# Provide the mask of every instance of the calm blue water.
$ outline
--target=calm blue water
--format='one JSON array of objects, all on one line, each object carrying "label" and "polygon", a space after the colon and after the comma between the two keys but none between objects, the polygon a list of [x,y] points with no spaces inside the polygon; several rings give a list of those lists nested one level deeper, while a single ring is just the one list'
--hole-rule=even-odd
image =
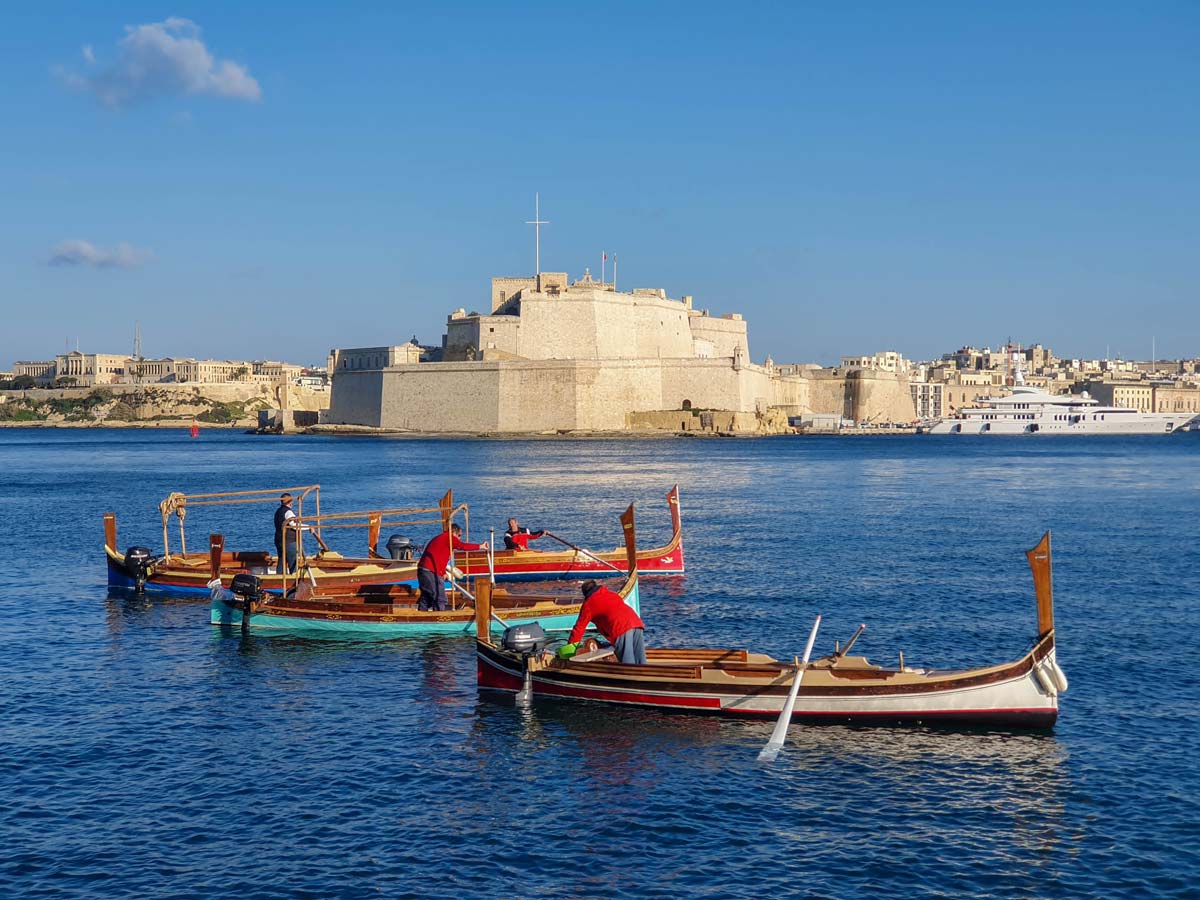
[{"label": "calm blue water", "polygon": [[[6,896],[521,897],[1196,897],[1200,819],[1195,634],[1200,624],[1200,438],[988,439],[886,438],[544,442],[265,438],[207,431],[196,442],[177,432],[0,430],[0,503],[8,564],[0,571],[4,688],[0,733],[0,892]],[[755,762],[772,726],[565,705],[538,705],[530,712],[477,697],[470,639],[340,642],[218,633],[203,601],[109,598],[103,565],[101,513],[118,513],[121,544],[162,544],[155,503],[168,493],[321,484],[324,510],[427,505],[448,487],[470,502],[473,533],[512,514],[596,548],[616,545],[618,512],[634,500],[644,543],[667,537],[666,489],[680,482],[689,570],[686,581],[643,582],[648,642],[745,646],[789,657],[800,650],[815,613],[825,614],[818,651],[869,623],[858,647],[877,661],[973,666],[1018,657],[1034,634],[1036,613],[1023,552],[1053,527],[1059,659],[1072,683],[1053,734],[793,727],[785,753],[770,767]],[[272,507],[188,516],[197,548],[209,530],[224,530],[233,546],[270,547]]]}]

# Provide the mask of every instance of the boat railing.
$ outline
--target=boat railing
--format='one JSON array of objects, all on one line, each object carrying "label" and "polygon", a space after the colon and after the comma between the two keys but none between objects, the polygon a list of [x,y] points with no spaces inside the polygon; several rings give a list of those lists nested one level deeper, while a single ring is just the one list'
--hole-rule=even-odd
[{"label": "boat railing", "polygon": [[188,509],[196,507],[234,505],[277,502],[282,494],[291,494],[295,500],[297,517],[302,514],[305,499],[312,496],[316,514],[320,516],[320,485],[315,484],[296,487],[244,491],[186,494],[179,492],[172,492],[158,505],[162,520],[164,560],[170,558],[169,520],[173,514],[178,522],[181,555],[187,555],[185,524]]},{"label": "boat railing", "polygon": [[[289,573],[298,580],[310,564],[301,536],[306,530],[318,535],[326,531],[349,530],[365,530],[367,534],[367,559],[378,560],[382,563],[397,562],[379,553],[377,549],[382,531],[424,526],[437,526],[445,532],[457,518],[462,518],[465,534],[469,517],[469,510],[466,502],[454,506],[451,492],[447,492],[437,506],[412,508],[391,508],[320,514],[306,516],[298,515],[288,521],[287,527],[296,532],[297,555],[295,572]],[[283,589],[288,590],[288,578],[285,573]]]}]

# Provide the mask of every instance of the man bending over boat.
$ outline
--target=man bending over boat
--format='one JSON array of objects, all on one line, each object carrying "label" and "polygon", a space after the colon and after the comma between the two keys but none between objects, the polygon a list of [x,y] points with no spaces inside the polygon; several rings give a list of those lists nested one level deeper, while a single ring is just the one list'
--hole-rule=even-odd
[{"label": "man bending over boat", "polygon": [[520,527],[517,518],[509,518],[508,523],[508,528],[504,535],[506,549],[513,550],[531,550],[528,542],[541,538],[546,534],[545,530],[532,531],[527,527]]},{"label": "man bending over boat", "polygon": [[465,551],[489,549],[487,542],[479,543],[468,543],[461,540],[459,536],[462,530],[458,523],[453,523],[448,531],[444,531],[429,542],[424,549],[418,565],[418,582],[420,590],[418,609],[422,611],[444,611],[450,609],[445,589],[445,578],[449,565],[452,549]]},{"label": "man bending over boat", "polygon": [[644,624],[636,612],[615,592],[590,580],[582,585],[581,590],[585,599],[576,622],[569,636],[565,656],[573,655],[576,646],[581,639],[589,623],[594,622],[601,634],[612,644],[618,661],[622,663],[643,665],[647,663],[644,639]]}]

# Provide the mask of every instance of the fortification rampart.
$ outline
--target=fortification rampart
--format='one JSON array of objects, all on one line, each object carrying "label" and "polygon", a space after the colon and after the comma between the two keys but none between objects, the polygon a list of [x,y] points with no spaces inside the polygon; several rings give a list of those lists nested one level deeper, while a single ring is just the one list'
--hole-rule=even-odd
[{"label": "fortification rampart", "polygon": [[627,428],[627,415],[632,411],[696,408],[754,412],[769,406],[773,391],[769,374],[761,367],[736,367],[731,360],[568,360],[448,362],[400,366],[374,373],[341,372],[334,379],[332,406],[324,421],[335,424],[360,424],[416,432],[462,432],[619,431]]}]

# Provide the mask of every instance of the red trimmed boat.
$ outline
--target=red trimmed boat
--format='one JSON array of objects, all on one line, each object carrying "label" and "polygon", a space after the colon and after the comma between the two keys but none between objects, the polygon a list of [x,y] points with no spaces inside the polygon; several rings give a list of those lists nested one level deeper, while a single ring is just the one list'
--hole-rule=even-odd
[{"label": "red trimmed boat", "polygon": [[[560,699],[749,718],[778,718],[798,673],[802,673],[793,717],[812,723],[848,724],[935,723],[1023,728],[1049,728],[1057,719],[1059,694],[1067,690],[1067,680],[1056,661],[1053,613],[1050,532],[1026,554],[1033,574],[1037,604],[1038,633],[1031,649],[1017,660],[974,669],[933,669],[905,665],[902,656],[897,667],[877,666],[861,656],[847,655],[854,638],[843,648],[803,667],[742,649],[649,648],[646,666],[616,663],[611,648],[598,648],[569,659],[559,659],[544,640],[532,645],[493,641],[488,635],[476,640],[479,689],[522,694],[526,697]],[[636,567],[629,576],[626,587],[637,580]]]},{"label": "red trimmed boat", "polygon": [[[571,579],[627,575],[629,571],[626,548],[620,545],[611,551],[592,551],[572,546],[548,532],[548,537],[564,544],[565,550],[492,550],[490,562],[486,552],[455,553],[455,565],[469,576],[488,576],[492,570],[497,581]],[[665,545],[636,552],[636,567],[641,575],[684,575],[684,557],[678,484],[666,494],[672,527],[671,538]]]},{"label": "red trimmed boat", "polygon": [[[367,553],[359,558],[328,551],[309,556],[302,539],[297,542],[299,575],[320,595],[366,594],[388,585],[416,585],[416,559],[421,547],[397,533],[381,544],[383,529],[444,528],[459,515],[469,531],[469,511],[466,504],[455,505],[449,490],[435,507],[321,514],[319,484],[286,489],[296,497],[297,515],[291,522],[318,537],[338,528],[366,530]],[[131,547],[122,553],[118,548],[116,516],[111,512],[104,515],[106,560],[109,584],[116,587],[207,594],[209,554],[187,551],[185,520],[189,509],[217,505],[277,503],[283,489],[190,495],[173,493],[160,503],[164,553],[156,555],[146,547]],[[565,546],[558,550],[498,550],[455,553],[455,564],[466,577],[492,577],[497,581],[532,581],[625,575],[628,571],[625,549],[592,552],[547,535]],[[296,587],[298,575],[279,576],[277,555],[264,551],[227,551],[222,558],[222,575],[227,587],[236,573],[256,574],[267,592],[284,593]],[[666,545],[637,553],[637,566],[643,574],[682,575],[684,568],[678,484],[666,494],[673,532]],[[172,548],[168,526],[172,517],[178,520],[178,552]],[[313,515],[305,514],[303,506],[306,497],[315,508]]]}]

